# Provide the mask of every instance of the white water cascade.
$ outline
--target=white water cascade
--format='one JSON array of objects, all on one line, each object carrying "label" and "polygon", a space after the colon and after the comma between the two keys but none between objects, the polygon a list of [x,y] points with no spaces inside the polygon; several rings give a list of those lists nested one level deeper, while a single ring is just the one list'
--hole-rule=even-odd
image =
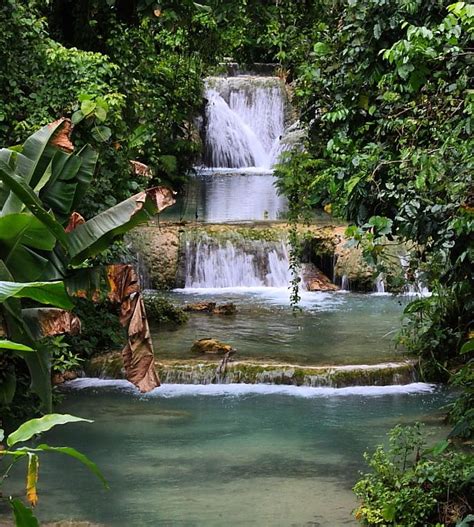
[{"label": "white water cascade", "polygon": [[219,288],[242,287],[287,287],[290,279],[288,252],[286,240],[270,241],[237,239],[213,238],[203,234],[200,238],[187,240],[185,244],[185,288]]},{"label": "white water cascade", "polygon": [[284,133],[286,94],[282,80],[276,77],[262,77],[241,76],[224,78],[215,77],[207,79],[205,96],[207,100],[205,116],[205,163],[211,168],[251,168],[270,169],[276,161],[276,157],[281,150],[280,141]]}]

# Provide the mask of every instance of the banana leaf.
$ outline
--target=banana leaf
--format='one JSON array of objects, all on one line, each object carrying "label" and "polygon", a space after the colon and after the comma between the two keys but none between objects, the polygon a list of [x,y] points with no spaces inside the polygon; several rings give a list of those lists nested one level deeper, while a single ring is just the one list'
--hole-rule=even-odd
[{"label": "banana leaf", "polygon": [[15,281],[31,281],[36,280],[40,277],[48,263],[47,252],[52,250],[56,243],[56,239],[46,227],[33,215],[26,213],[18,213],[0,217],[0,257],[9,268]]},{"label": "banana leaf", "polygon": [[86,259],[99,253],[108,247],[114,238],[129,231],[138,224],[148,221],[156,214],[175,203],[172,191],[162,187],[157,187],[139,193],[98,215],[75,229],[67,235],[67,242],[72,265],[78,264]]},{"label": "banana leaf", "polygon": [[12,297],[17,298],[29,298],[43,304],[47,304],[66,309],[73,309],[73,304],[68,295],[64,286],[64,283],[59,281],[55,282],[30,282],[26,283],[7,281],[0,281],[0,304]]},{"label": "banana leaf", "polygon": [[[47,150],[52,148],[48,143],[61,126],[64,126],[64,121],[58,121],[45,126],[29,137],[24,144],[21,153],[16,155],[15,159],[16,161],[14,172],[28,185],[35,188],[37,184],[45,172],[50,161],[49,156],[44,155]],[[3,213],[6,214],[20,212],[23,208],[22,198],[15,193],[11,192],[3,206]]]},{"label": "banana leaf", "polygon": [[[25,180],[19,176],[4,162],[0,159],[0,177],[6,186],[10,188],[12,191],[37,219],[43,223],[62,245],[67,246],[67,238],[63,227],[56,221],[54,217],[45,210],[41,201]],[[2,215],[6,217],[7,202],[2,210]],[[11,195],[6,201],[10,199]]]},{"label": "banana leaf", "polygon": [[[48,349],[44,347],[34,353],[23,351],[17,351],[16,354],[22,357],[25,361],[30,372],[31,380],[31,390],[38,395],[46,412],[50,412],[52,408],[52,396],[50,362],[50,353]],[[20,343],[32,348],[36,348],[35,340],[28,326],[23,319],[20,300],[12,296],[0,303],[0,308],[7,327],[7,333],[10,340]],[[0,259],[0,278],[4,280],[11,280],[12,276],[5,264]]]}]

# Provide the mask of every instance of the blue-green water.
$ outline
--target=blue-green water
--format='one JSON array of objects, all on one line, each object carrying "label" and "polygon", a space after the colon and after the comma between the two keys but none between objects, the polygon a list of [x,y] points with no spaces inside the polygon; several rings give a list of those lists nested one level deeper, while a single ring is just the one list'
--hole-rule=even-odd
[{"label": "blue-green water", "polygon": [[180,304],[207,301],[220,303],[233,302],[238,309],[235,316],[221,316],[201,314],[191,314],[189,322],[178,329],[151,328],[157,357],[171,359],[186,359],[194,357],[190,350],[194,341],[203,338],[214,338],[231,345],[238,351],[234,359],[259,359],[305,365],[368,364],[404,358],[403,352],[395,347],[395,336],[400,327],[401,313],[409,299],[387,295],[368,295],[349,293],[316,293],[302,292],[301,311],[296,314],[288,304],[289,291],[284,288],[236,288],[232,289],[181,290],[170,295],[172,300]]},{"label": "blue-green water", "polygon": [[[437,417],[440,408],[446,401],[446,394],[423,385],[381,388],[361,388],[338,390],[267,386],[190,386],[166,385],[147,396],[136,395],[122,380],[117,386],[87,387],[67,394],[61,410],[96,420],[94,424],[74,424],[58,428],[40,439],[54,445],[70,445],[86,453],[97,462],[110,482],[111,490],[107,492],[78,462],[50,454],[43,459],[41,466],[39,516],[46,521],[75,518],[116,527],[147,526],[333,526],[354,525],[350,512],[356,504],[351,489],[363,465],[362,454],[384,440],[387,430],[399,422],[410,423],[417,420],[428,420],[434,433],[439,435],[444,431]],[[22,480],[8,483],[15,492],[21,492]]]}]

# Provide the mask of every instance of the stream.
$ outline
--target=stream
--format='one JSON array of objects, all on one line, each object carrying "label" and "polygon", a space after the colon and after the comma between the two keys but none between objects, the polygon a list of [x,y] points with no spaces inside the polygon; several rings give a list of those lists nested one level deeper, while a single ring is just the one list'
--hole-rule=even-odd
[{"label": "stream", "polygon": [[[79,380],[71,383],[60,410],[93,419],[95,424],[75,424],[58,428],[47,435],[48,444],[72,446],[86,453],[97,463],[110,482],[110,491],[103,490],[100,483],[77,461],[51,454],[43,458],[40,475],[40,504],[36,511],[42,520],[80,519],[115,527],[148,526],[218,527],[223,526],[331,526],[356,525],[350,514],[356,503],[351,490],[360,470],[366,470],[361,454],[386,440],[386,432],[397,423],[410,424],[418,420],[425,421],[434,441],[444,433],[439,409],[447,401],[445,393],[423,384],[401,387],[349,388],[340,390],[256,385],[202,386],[165,385],[144,396],[139,396],[126,381]],[[24,473],[10,489],[21,494]]]},{"label": "stream", "polygon": [[[75,424],[57,428],[40,439],[50,444],[76,447],[96,462],[111,484],[108,493],[79,462],[50,454],[41,464],[39,517],[45,521],[80,519],[111,527],[154,526],[208,527],[235,526],[327,527],[357,525],[351,514],[357,503],[351,490],[361,470],[366,470],[363,453],[388,440],[386,434],[397,423],[425,422],[434,442],[445,434],[441,408],[451,399],[448,391],[409,379],[406,384],[353,386],[343,388],[257,384],[216,384],[211,376],[209,384],[165,384],[146,395],[139,394],[126,380],[80,379],[67,383],[59,410],[94,420],[94,424]],[[407,358],[393,344],[407,298],[384,294],[301,291],[300,311],[294,312],[289,303],[288,246],[283,238],[260,240],[228,237],[212,238],[200,233],[185,239],[183,287],[163,294],[178,305],[207,301],[235,304],[237,312],[231,316],[191,313],[189,322],[179,329],[151,327],[157,360],[183,360],[194,358],[190,350],[194,340],[213,337],[237,349],[235,359],[314,366],[339,365],[370,365]],[[207,104],[202,120],[205,147],[202,162],[179,200],[160,220],[218,223],[275,221],[283,218],[287,203],[276,192],[272,167],[285,147],[287,132],[294,125],[282,81],[275,77],[250,77],[208,78],[206,94]],[[24,475],[17,470],[9,483],[13,494],[23,493]],[[380,277],[373,289],[386,290]]]}]

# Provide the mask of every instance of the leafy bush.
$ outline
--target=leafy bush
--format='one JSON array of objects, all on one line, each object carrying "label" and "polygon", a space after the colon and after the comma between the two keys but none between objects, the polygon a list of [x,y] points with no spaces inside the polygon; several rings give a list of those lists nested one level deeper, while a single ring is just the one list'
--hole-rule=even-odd
[{"label": "leafy bush", "polygon": [[83,360],[78,355],[71,351],[70,346],[65,340],[64,334],[59,336],[45,338],[41,345],[46,346],[50,349],[51,357],[51,372],[62,374],[69,371],[75,371],[81,369]]},{"label": "leafy bush", "polygon": [[83,358],[88,358],[96,354],[118,349],[122,348],[126,340],[125,330],[120,324],[118,316],[118,307],[105,300],[94,302],[88,299],[82,298],[74,298],[75,305],[73,312],[81,319],[81,334],[74,336],[66,336],[65,340],[71,347],[72,352]]},{"label": "leafy bush", "polygon": [[183,310],[183,309],[175,305],[166,298],[156,295],[146,295],[144,298],[147,316],[150,321],[160,324],[165,324],[182,325],[186,323],[189,317]]},{"label": "leafy bush", "polygon": [[390,432],[388,449],[379,446],[372,456],[364,455],[372,471],[362,476],[353,489],[361,502],[354,515],[364,525],[398,526],[408,527],[454,525],[472,511],[472,500],[474,460],[472,456],[453,450],[447,442],[442,442],[427,450],[422,427],[417,423],[414,427],[403,427],[399,425]]}]

